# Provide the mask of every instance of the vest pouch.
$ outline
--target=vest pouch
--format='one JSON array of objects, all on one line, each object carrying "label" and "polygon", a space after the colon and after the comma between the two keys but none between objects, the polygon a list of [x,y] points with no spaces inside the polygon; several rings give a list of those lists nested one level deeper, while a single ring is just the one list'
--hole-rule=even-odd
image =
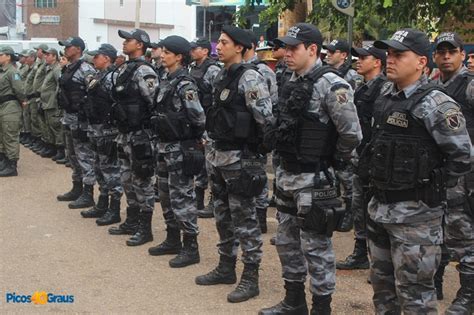
[{"label": "vest pouch", "polygon": [[145,179],[154,175],[154,160],[153,149],[151,143],[146,134],[133,136],[131,140],[132,144],[131,146],[132,158],[132,170],[136,176],[140,178]]},{"label": "vest pouch", "polygon": [[252,122],[252,115],[248,112],[236,112],[236,117],[234,126],[234,137],[238,139],[245,139],[249,138],[251,134]]},{"label": "vest pouch", "polygon": [[143,114],[141,111],[141,105],[139,104],[127,104],[126,106],[127,120],[129,128],[135,128],[140,127],[142,122]]},{"label": "vest pouch", "polygon": [[196,140],[190,140],[186,141],[181,141],[181,148],[183,155],[183,174],[187,176],[194,176],[199,174],[202,170],[204,166],[205,162],[204,152],[200,149],[198,147]]},{"label": "vest pouch", "polygon": [[382,184],[387,184],[390,182],[391,172],[391,158],[393,155],[393,149],[392,142],[388,139],[381,139],[375,142],[373,148],[373,153],[371,159],[371,169],[370,171],[371,179],[376,182]]},{"label": "vest pouch", "polygon": [[267,181],[267,177],[263,166],[263,162],[258,159],[242,159],[241,162],[242,167],[239,176],[236,178],[231,179],[228,183],[228,188],[230,192],[249,198],[258,196],[263,190]]},{"label": "vest pouch", "polygon": [[408,188],[412,187],[418,180],[418,170],[417,168],[418,152],[419,145],[417,141],[395,140],[393,150],[393,160],[392,183],[401,185],[401,188]]},{"label": "vest pouch", "polygon": [[322,154],[327,155],[331,154],[328,152],[321,152],[326,146],[325,140],[327,139],[327,129],[318,122],[309,119],[304,116],[300,121],[298,150],[301,158],[302,163],[318,163]]}]

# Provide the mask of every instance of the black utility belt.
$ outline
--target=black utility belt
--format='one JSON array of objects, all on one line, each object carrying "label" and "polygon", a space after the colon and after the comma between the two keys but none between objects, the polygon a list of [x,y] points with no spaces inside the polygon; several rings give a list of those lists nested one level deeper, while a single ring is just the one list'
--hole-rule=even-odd
[{"label": "black utility belt", "polygon": [[250,151],[255,152],[257,151],[257,144],[236,143],[229,142],[217,140],[213,142],[213,148],[220,151],[225,151],[242,150],[246,150],[246,149]]},{"label": "black utility belt", "polygon": [[0,104],[2,104],[8,101],[17,100],[16,96],[14,95],[4,95],[6,96],[1,96],[0,99]]},{"label": "black utility belt", "polygon": [[404,190],[380,190],[376,188],[373,191],[374,197],[380,202],[386,204],[408,201],[422,201],[430,206],[438,206],[432,204],[434,194],[436,193],[431,187],[427,186],[428,187],[423,187]]},{"label": "black utility belt", "polygon": [[282,159],[280,159],[280,167],[284,170],[288,172],[295,173],[315,173],[316,170],[319,170],[320,166],[319,164],[315,163],[300,163],[290,162],[286,160]]},{"label": "black utility belt", "polygon": [[30,99],[38,98],[40,97],[40,93],[37,92],[37,93],[30,94],[26,96],[27,100],[32,100]]}]

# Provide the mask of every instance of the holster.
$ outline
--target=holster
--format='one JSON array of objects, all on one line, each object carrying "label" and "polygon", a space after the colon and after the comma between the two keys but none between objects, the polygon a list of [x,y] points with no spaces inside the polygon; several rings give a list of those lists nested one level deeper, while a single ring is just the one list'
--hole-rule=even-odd
[{"label": "holster", "polygon": [[201,172],[203,168],[205,163],[205,159],[204,154],[197,142],[197,140],[188,140],[186,141],[182,141],[180,142],[183,155],[183,165],[182,169],[184,175],[189,176],[193,176],[197,175]]},{"label": "holster", "polygon": [[228,190],[236,194],[241,195],[245,197],[255,197],[259,195],[263,190],[267,181],[267,177],[264,169],[262,160],[257,158],[243,158],[241,161],[241,165],[242,167],[239,176],[229,181],[228,186]]},{"label": "holster", "polygon": [[117,144],[112,137],[106,137],[97,141],[97,145],[96,152],[99,154],[105,155],[111,157],[113,157],[117,155]]},{"label": "holster", "polygon": [[132,163],[132,170],[136,176],[140,178],[145,179],[154,175],[154,159],[153,150],[151,142],[146,134],[133,136],[131,139]]},{"label": "holster", "polygon": [[[305,214],[298,212],[297,217],[297,221],[299,226],[302,230],[313,231],[319,234],[325,235],[328,237],[332,237],[334,231],[338,230],[342,223],[346,209],[342,207],[342,203],[339,199],[335,198],[325,200],[321,198],[321,191],[313,192],[313,194],[311,210]],[[334,193],[330,192],[331,193],[322,193],[331,195]]]}]

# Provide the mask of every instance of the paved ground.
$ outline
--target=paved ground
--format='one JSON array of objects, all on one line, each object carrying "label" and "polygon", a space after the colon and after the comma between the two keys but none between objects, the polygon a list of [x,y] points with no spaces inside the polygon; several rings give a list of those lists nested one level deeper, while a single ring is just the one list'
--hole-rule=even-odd
[{"label": "paved ground", "polygon": [[[169,256],[154,257],[147,255],[147,248],[162,241],[164,237],[164,225],[158,203],[153,221],[155,241],[151,244],[133,248],[125,246],[126,236],[108,236],[107,227],[99,227],[90,219],[83,219],[77,210],[67,209],[67,203],[56,202],[56,195],[70,189],[70,170],[38,156],[22,148],[18,177],[0,179],[0,314],[15,313],[89,313],[106,314],[110,313],[197,314],[256,314],[258,309],[278,303],[283,295],[282,281],[280,275],[281,269],[275,248],[269,244],[269,239],[276,229],[275,210],[270,210],[269,233],[264,236],[264,255],[260,273],[260,296],[247,302],[236,304],[227,303],[226,296],[232,289],[234,285],[222,285],[203,288],[194,284],[194,277],[207,272],[214,267],[218,259],[215,247],[217,236],[213,219],[199,220],[201,232],[199,241],[202,263],[182,269],[171,269],[168,265]],[[333,314],[373,314],[371,301],[372,289],[366,282],[368,271],[337,272],[337,290],[333,298]],[[36,291],[43,291],[65,295],[74,295],[74,303],[42,305],[6,303],[6,293],[29,295]],[[445,300],[440,305],[440,310],[445,310],[446,302],[452,300],[458,287],[457,273],[452,263],[447,269],[445,284]],[[353,242],[351,233],[337,233],[334,238],[337,259],[344,259],[352,250]],[[238,273],[242,268],[242,264],[238,262]]]}]

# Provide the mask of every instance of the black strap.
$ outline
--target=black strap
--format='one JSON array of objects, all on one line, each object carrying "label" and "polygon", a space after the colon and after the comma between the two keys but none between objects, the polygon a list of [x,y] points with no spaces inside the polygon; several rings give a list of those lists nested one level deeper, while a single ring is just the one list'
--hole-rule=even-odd
[{"label": "black strap", "polygon": [[26,97],[28,101],[29,100],[31,99],[40,97],[40,93],[38,92],[30,94],[29,93]]},{"label": "black strap", "polygon": [[383,190],[374,189],[374,196],[380,203],[387,204],[408,201],[422,201],[428,205],[432,207],[437,206],[432,204],[432,199],[431,201],[429,197],[433,192],[430,186],[426,186],[415,189],[401,190]]},{"label": "black strap", "polygon": [[17,100],[17,97],[14,95],[3,95],[5,96],[0,96],[0,104],[2,104],[8,101]]}]

